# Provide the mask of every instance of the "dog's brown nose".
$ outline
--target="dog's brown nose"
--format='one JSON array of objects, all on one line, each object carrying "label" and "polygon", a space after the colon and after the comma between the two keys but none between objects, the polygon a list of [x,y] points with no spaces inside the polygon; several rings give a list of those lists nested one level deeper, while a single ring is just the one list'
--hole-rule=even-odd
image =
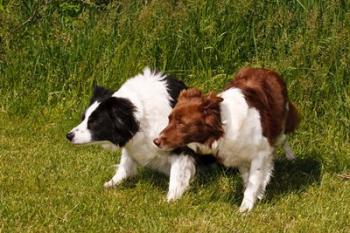
[{"label": "dog's brown nose", "polygon": [[160,138],[157,138],[153,140],[153,143],[157,146],[159,147],[161,143],[159,139]]}]

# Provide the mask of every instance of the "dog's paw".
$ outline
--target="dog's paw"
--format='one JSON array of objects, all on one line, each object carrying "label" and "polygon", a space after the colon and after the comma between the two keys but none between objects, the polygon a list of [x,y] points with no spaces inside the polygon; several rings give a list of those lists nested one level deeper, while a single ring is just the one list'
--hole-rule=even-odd
[{"label": "dog's paw", "polygon": [[112,188],[116,186],[118,184],[111,179],[110,181],[105,182],[103,186],[105,187],[103,188]]},{"label": "dog's paw", "polygon": [[265,195],[265,191],[260,191],[258,195],[257,194],[257,199],[261,201],[263,198],[264,200]]},{"label": "dog's paw", "polygon": [[257,197],[257,199],[261,201],[265,196],[264,193],[259,193]]},{"label": "dog's paw", "polygon": [[173,202],[181,198],[182,194],[181,192],[172,191],[172,192],[169,191],[167,195],[167,202]]},{"label": "dog's paw", "polygon": [[240,209],[239,207],[239,212],[243,213],[248,212],[253,208],[254,204],[253,202],[248,200],[244,199],[241,204]]}]

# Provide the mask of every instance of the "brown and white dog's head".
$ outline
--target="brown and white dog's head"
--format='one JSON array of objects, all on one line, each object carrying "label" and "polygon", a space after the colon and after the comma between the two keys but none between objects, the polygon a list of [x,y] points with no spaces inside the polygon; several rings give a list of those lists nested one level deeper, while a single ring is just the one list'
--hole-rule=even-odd
[{"label": "brown and white dog's head", "polygon": [[195,142],[201,143],[210,146],[212,143],[223,135],[223,131],[220,114],[220,103],[224,100],[213,93],[209,93],[208,95],[203,95],[199,90],[192,88],[181,92],[177,103],[169,116],[169,121],[168,125],[160,134],[158,138],[154,139],[154,143],[159,147],[163,149],[168,150],[184,146],[190,143]]}]

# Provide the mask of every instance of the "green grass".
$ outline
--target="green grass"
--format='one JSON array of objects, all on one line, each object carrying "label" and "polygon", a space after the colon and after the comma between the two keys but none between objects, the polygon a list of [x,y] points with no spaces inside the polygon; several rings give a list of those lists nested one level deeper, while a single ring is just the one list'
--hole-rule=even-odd
[{"label": "green grass", "polygon": [[[0,232],[235,232],[350,232],[348,221],[350,217],[350,181],[339,176],[350,173],[350,2],[341,0],[325,1],[252,1],[237,0],[161,1],[120,1],[106,5],[99,1],[0,1]],[[238,69],[243,66],[268,67],[279,71],[287,82],[291,99],[295,101],[303,116],[301,127],[290,141],[299,159],[293,162],[286,161],[281,154],[276,161],[275,175],[268,187],[267,196],[250,214],[242,215],[237,212],[242,196],[241,178],[234,170],[215,167],[200,170],[190,189],[181,200],[171,204],[166,203],[167,177],[143,168],[138,176],[113,190],[104,190],[102,184],[113,175],[119,155],[104,151],[97,147],[74,147],[65,140],[64,134],[79,121],[79,115],[88,102],[93,81],[116,89],[128,78],[136,74],[146,65],[174,74],[188,84],[202,89],[219,91]]]}]

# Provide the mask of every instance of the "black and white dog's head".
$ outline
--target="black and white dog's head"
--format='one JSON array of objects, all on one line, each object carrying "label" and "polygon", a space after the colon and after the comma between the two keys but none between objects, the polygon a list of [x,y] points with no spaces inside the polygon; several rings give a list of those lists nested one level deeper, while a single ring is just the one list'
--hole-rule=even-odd
[{"label": "black and white dog's head", "polygon": [[126,98],[114,97],[112,91],[95,85],[93,96],[90,101],[90,105],[83,114],[81,123],[70,131],[67,135],[67,139],[71,141],[74,144],[83,144],[101,142],[105,142],[107,141],[117,146],[122,147],[136,134],[139,129],[139,124],[135,117],[136,108],[131,101]]}]

